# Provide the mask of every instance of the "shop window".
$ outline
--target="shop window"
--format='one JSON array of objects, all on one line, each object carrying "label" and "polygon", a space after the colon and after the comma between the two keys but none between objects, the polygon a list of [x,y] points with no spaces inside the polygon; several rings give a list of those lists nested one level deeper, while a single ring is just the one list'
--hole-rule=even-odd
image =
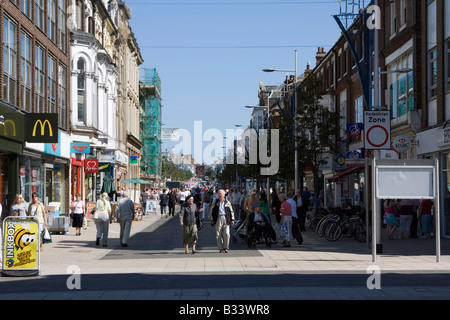
[{"label": "shop window", "polygon": [[33,192],[38,192],[42,201],[44,194],[44,187],[45,185],[41,175],[43,170],[41,170],[42,164],[39,159],[34,159],[26,157],[20,157],[20,191],[23,197],[26,202],[32,202],[31,196]]}]

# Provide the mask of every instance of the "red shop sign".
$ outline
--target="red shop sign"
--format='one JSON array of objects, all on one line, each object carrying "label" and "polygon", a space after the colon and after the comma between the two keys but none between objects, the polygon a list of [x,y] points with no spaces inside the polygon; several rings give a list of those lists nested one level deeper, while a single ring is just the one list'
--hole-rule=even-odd
[{"label": "red shop sign", "polygon": [[99,160],[97,159],[86,159],[85,162],[85,173],[98,173],[99,169]]}]

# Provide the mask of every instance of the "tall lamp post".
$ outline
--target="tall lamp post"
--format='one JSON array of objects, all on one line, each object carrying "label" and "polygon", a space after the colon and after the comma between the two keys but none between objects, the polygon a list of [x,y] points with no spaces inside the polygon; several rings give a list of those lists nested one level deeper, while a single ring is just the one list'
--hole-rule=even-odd
[{"label": "tall lamp post", "polygon": [[297,104],[298,106],[297,95],[296,85],[297,79],[297,50],[295,50],[295,70],[270,69],[263,69],[263,72],[294,72],[295,76],[293,84],[294,96],[294,138],[295,154],[294,158],[295,164],[294,163],[295,173],[294,192],[298,189],[300,188],[299,183],[299,179],[298,156],[298,152],[297,129]]}]

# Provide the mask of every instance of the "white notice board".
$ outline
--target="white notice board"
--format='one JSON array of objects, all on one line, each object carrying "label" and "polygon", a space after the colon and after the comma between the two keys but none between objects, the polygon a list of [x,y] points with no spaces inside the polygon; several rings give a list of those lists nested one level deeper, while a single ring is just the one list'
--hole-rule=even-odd
[{"label": "white notice board", "polygon": [[401,167],[379,166],[376,168],[377,196],[378,199],[435,199],[435,171],[434,167],[417,167],[413,166]]}]

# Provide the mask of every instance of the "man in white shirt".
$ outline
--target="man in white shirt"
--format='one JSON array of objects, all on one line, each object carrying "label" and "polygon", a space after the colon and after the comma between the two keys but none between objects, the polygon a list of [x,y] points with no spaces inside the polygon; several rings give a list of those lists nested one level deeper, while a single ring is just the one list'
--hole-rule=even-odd
[{"label": "man in white shirt", "polygon": [[237,188],[234,188],[233,192],[230,197],[230,199],[229,199],[232,205],[234,213],[239,217],[240,215],[240,204],[242,195],[241,194],[238,190]]},{"label": "man in white shirt", "polygon": [[179,197],[180,205],[183,205],[186,199],[186,192],[185,194],[184,189],[182,189],[179,194]]}]

